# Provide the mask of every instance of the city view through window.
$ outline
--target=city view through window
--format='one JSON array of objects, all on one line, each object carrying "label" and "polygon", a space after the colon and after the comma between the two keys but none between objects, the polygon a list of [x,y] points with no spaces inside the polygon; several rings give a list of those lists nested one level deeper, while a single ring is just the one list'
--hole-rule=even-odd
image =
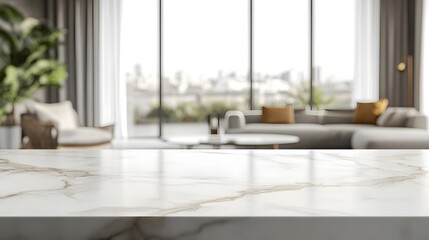
[{"label": "city view through window", "polygon": [[[162,98],[163,135],[206,131],[205,121],[207,114],[222,114],[228,110],[235,109],[245,110],[250,108],[250,11],[249,0],[163,0],[162,19],[163,24],[162,65],[163,70],[161,95],[160,96],[159,55],[160,42],[159,35],[159,0],[125,0],[123,4],[121,51],[121,62],[123,75],[127,85],[128,128],[130,136],[157,136],[159,132],[159,98]],[[253,57],[252,61],[253,73],[253,107],[258,110],[262,105],[281,106],[292,104],[297,108],[304,108],[309,105],[310,93],[310,1],[281,0],[253,0]],[[314,0],[313,17],[313,50],[314,54],[313,73],[313,107],[317,109],[330,108],[352,108],[354,104],[352,97],[355,69],[356,0]],[[135,20],[139,22],[138,29],[130,27]],[[344,11],[333,11],[339,5]],[[203,124],[187,124],[201,122]]]}]

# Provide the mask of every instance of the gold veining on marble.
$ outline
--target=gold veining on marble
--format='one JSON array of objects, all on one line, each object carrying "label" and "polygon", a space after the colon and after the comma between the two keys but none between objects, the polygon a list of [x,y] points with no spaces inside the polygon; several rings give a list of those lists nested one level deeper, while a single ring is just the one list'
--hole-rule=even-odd
[{"label": "gold veining on marble", "polygon": [[371,216],[412,215],[423,216],[429,214],[429,210],[424,203],[429,202],[429,151],[421,150],[396,151],[392,150],[282,150],[278,151],[262,150],[223,150],[219,151],[197,150],[188,151],[182,150],[103,150],[96,151],[0,151],[0,215],[5,216],[207,216],[310,216]]}]

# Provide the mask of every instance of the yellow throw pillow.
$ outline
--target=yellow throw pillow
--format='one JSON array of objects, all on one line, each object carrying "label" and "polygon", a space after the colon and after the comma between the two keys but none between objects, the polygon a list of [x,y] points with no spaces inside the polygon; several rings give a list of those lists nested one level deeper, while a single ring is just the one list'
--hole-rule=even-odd
[{"label": "yellow throw pillow", "polygon": [[358,124],[374,124],[375,126],[378,117],[385,111],[389,103],[388,99],[382,99],[376,102],[366,103],[357,103],[357,106],[354,112],[353,119],[353,123]]},{"label": "yellow throw pillow", "polygon": [[262,123],[285,123],[289,124],[291,123],[295,123],[294,108],[293,106],[289,106],[281,108],[277,108],[265,107],[266,106],[262,107]]}]

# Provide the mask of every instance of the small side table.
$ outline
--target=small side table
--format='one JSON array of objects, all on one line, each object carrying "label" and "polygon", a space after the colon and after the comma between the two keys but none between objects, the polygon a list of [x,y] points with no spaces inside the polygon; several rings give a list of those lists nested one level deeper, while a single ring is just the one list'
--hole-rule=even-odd
[{"label": "small side table", "polygon": [[220,138],[204,135],[186,136],[182,136],[168,137],[163,139],[167,142],[183,146],[188,149],[192,149],[194,146],[201,145],[208,145],[212,146],[217,149],[224,145],[230,145],[239,147],[242,146],[250,147],[265,146],[272,146],[274,150],[279,148],[279,145],[286,144],[291,144],[299,142],[299,137],[295,136],[275,134],[227,134],[219,136]]}]

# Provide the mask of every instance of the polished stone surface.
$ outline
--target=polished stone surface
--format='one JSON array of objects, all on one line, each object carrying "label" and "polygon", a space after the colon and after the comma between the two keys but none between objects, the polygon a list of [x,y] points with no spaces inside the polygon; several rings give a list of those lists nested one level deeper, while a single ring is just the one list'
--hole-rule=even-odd
[{"label": "polished stone surface", "polygon": [[38,216],[226,216],[429,216],[429,151],[424,150],[249,150],[104,150],[100,151],[0,151],[0,217]]},{"label": "polished stone surface", "polygon": [[105,240],[210,240],[339,240],[427,240],[429,235],[429,218],[416,217],[412,218],[348,217],[260,217],[246,217],[240,218],[226,217],[150,217],[134,218],[130,217],[120,218],[98,217],[77,217],[55,218],[0,218],[0,239],[65,240],[87,239],[92,240],[98,239]]}]

